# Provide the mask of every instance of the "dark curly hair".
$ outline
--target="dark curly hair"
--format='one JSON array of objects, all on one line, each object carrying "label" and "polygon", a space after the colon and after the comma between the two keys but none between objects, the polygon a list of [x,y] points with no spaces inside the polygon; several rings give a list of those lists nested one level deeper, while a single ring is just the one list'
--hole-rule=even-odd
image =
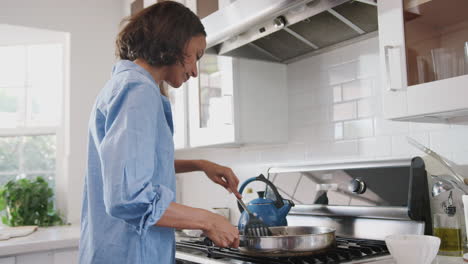
[{"label": "dark curly hair", "polygon": [[150,6],[130,17],[123,20],[122,23],[128,22],[118,35],[116,42],[116,55],[118,58],[132,61],[138,58],[144,59],[149,64],[156,67],[173,65],[178,62],[184,65],[184,49],[190,39],[195,36],[202,35],[206,36],[206,32],[199,18],[189,9],[180,3],[169,1],[165,1]]}]

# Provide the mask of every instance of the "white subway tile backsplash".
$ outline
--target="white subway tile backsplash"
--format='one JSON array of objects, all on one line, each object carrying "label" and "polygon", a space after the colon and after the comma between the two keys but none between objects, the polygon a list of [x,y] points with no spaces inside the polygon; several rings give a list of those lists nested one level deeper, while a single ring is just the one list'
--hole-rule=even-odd
[{"label": "white subway tile backsplash", "polygon": [[423,154],[421,152],[421,151],[416,148],[410,144],[409,144],[407,140],[407,136],[411,137],[422,144],[428,146],[429,144],[429,134],[427,133],[416,133],[418,134],[400,135],[392,136],[392,156],[399,157],[409,157]]},{"label": "white subway tile backsplash", "polygon": [[333,102],[341,102],[343,100],[342,95],[342,89],[340,85],[337,85],[333,87]]},{"label": "white subway tile backsplash", "polygon": [[334,133],[335,137],[335,140],[340,140],[344,138],[344,131],[343,124],[342,122],[339,122],[335,123]]},{"label": "white subway tile backsplash", "polygon": [[453,143],[452,139],[450,137],[450,130],[444,130],[442,131],[434,131],[429,133],[430,137],[429,148],[441,155],[450,155],[452,151],[452,147]]},{"label": "white subway tile backsplash", "polygon": [[373,136],[374,132],[373,127],[373,119],[362,119],[360,120],[348,121],[344,122],[344,138],[347,139],[353,139],[369,137]]},{"label": "white subway tile backsplash", "polygon": [[288,135],[289,143],[309,143],[317,139],[316,128],[312,125],[313,126],[297,127],[290,129]]},{"label": "white subway tile backsplash", "polygon": [[299,93],[299,92],[292,94],[291,93],[288,95],[289,99],[293,101],[295,103],[288,104],[289,109],[293,111],[296,109],[302,109],[300,110],[306,109],[310,109],[308,108],[314,107],[314,105],[318,104],[318,98],[316,95],[316,91],[304,91]]},{"label": "white subway tile backsplash", "polygon": [[387,120],[380,117],[379,117],[375,119],[375,134],[376,136],[387,135],[392,135],[405,134],[409,133],[409,124],[406,122],[402,122]]},{"label": "white subway tile backsplash", "polygon": [[356,80],[342,84],[342,88],[343,100],[348,101],[346,100],[351,100],[355,99],[364,98],[372,96],[372,91],[373,87],[371,78],[366,80]]},{"label": "white subway tile backsplash", "polygon": [[[376,36],[375,38],[370,38],[366,40],[364,40],[356,44],[358,50],[359,56],[370,54],[370,55],[374,55],[378,57],[379,53],[379,40]],[[370,65],[374,65],[373,63]]]},{"label": "white subway tile backsplash", "polygon": [[317,56],[314,60],[315,61],[319,64],[321,69],[323,70],[327,70],[332,67],[340,64],[343,62],[342,57],[342,52],[339,51],[341,50],[335,50],[325,54],[321,54]]},{"label": "white subway tile backsplash", "polygon": [[379,73],[379,53],[378,38],[373,38],[360,42],[357,49],[358,49],[359,60],[357,67],[357,78],[365,78],[377,76]]},{"label": "white subway tile backsplash", "polygon": [[357,64],[357,78],[361,79],[374,77],[378,75],[379,67],[378,68],[379,62],[379,58],[377,54],[365,54],[360,57]]},{"label": "white subway tile backsplash", "polygon": [[335,125],[332,123],[322,123],[324,124],[320,124],[316,125],[317,136],[318,140],[333,140],[335,135]]},{"label": "white subway tile backsplash", "polygon": [[454,128],[449,129],[434,131],[430,132],[430,148],[434,151],[442,155],[447,156],[454,152],[466,152],[468,155],[468,127],[462,128],[464,127]]},{"label": "white subway tile backsplash", "polygon": [[340,141],[336,142],[332,142],[330,152],[333,156],[339,157],[354,156],[358,155],[358,145],[357,141]]},{"label": "white subway tile backsplash", "polygon": [[353,62],[349,62],[342,64],[334,66],[328,69],[329,85],[334,85],[342,83],[349,82],[356,79],[356,68],[357,62],[355,61],[351,61]]},{"label": "white subway tile backsplash", "polygon": [[353,119],[357,117],[357,111],[356,102],[345,102],[347,103],[342,103],[333,105],[333,121],[339,121]]},{"label": "white subway tile backsplash", "polygon": [[447,129],[451,128],[450,127],[450,125],[446,124],[426,123],[409,122],[409,131],[412,132],[431,131]]},{"label": "white subway tile backsplash", "polygon": [[449,133],[449,135],[453,142],[453,151],[466,151],[468,154],[468,127],[460,127],[462,128],[451,129]]},{"label": "white subway tile backsplash", "polygon": [[287,161],[294,162],[299,162],[304,161],[306,156],[307,146],[303,144],[288,144],[290,145],[275,146],[268,148],[263,149],[260,154],[260,159],[262,163],[271,163],[269,164],[279,163]]},{"label": "white subway tile backsplash", "polygon": [[329,122],[330,118],[330,107],[326,106],[317,105],[312,107],[294,108],[289,108],[289,124],[291,129],[295,129],[307,126],[315,125],[318,123],[324,123]]},{"label": "white subway tile backsplash", "polygon": [[374,106],[374,101],[370,99],[364,99],[357,101],[357,116],[360,118],[367,117],[371,117],[375,115]]},{"label": "white subway tile backsplash", "polygon": [[309,146],[309,150],[306,156],[306,160],[320,160],[341,159],[358,155],[358,142],[353,140],[354,141],[339,141],[335,142],[331,141],[322,141],[315,144]]},{"label": "white subway tile backsplash", "polygon": [[318,102],[317,104],[322,105],[329,105],[333,104],[334,96],[334,92],[331,86],[324,86],[317,89],[316,90],[316,94]]},{"label": "white subway tile backsplash", "polygon": [[468,165],[467,167],[468,161],[468,156],[466,151],[457,151],[452,154],[452,160],[450,160],[454,163],[456,171],[466,177],[468,177]]},{"label": "white subway tile backsplash", "polygon": [[359,152],[360,156],[367,157],[386,157],[391,155],[391,137],[389,136],[382,136],[380,137],[376,137],[361,139],[359,139]]}]

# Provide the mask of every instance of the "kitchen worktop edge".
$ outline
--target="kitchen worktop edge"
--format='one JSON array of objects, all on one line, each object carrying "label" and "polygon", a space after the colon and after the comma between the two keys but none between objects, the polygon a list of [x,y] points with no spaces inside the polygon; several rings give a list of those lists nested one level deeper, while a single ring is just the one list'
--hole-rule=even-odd
[{"label": "kitchen worktop edge", "polygon": [[78,248],[80,235],[80,225],[69,225],[67,226],[60,226],[37,228],[39,229],[28,236],[11,238],[7,240],[0,241],[0,257],[3,257],[42,251],[47,251],[70,248]]}]

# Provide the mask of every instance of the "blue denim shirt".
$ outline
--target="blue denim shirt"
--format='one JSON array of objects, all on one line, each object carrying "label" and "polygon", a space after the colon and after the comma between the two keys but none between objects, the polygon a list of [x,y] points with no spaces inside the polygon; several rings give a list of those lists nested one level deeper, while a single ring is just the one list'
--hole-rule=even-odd
[{"label": "blue denim shirt", "polygon": [[175,249],[174,229],[154,226],[175,198],[175,177],[172,115],[169,100],[161,94],[158,86],[152,77],[146,70],[130,61],[118,61],[113,69],[112,76],[98,96],[92,111],[89,124],[88,161],[85,182],[81,222],[80,263],[174,263]]}]

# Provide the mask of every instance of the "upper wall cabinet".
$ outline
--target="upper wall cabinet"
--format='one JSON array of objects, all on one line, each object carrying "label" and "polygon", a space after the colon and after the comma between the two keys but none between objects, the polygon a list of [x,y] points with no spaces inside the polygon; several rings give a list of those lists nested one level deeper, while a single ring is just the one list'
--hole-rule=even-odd
[{"label": "upper wall cabinet", "polygon": [[219,145],[226,145],[252,143],[279,143],[287,141],[288,131],[288,125],[287,121],[288,113],[286,82],[286,65],[241,59],[206,54],[199,62],[199,78],[191,79],[188,84],[189,106],[189,142],[192,147]]},{"label": "upper wall cabinet", "polygon": [[378,4],[379,31],[382,77],[384,92],[384,114],[388,119],[424,122],[440,122],[465,120],[468,116],[468,0],[380,0]]}]

